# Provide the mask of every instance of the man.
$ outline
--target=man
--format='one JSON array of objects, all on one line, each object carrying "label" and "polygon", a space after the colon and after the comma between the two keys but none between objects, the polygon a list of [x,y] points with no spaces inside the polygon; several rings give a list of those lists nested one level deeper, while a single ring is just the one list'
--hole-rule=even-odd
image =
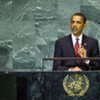
[{"label": "man", "polygon": [[[84,58],[91,57],[95,57],[99,56],[99,50],[98,41],[95,39],[91,37],[89,37],[82,33],[84,28],[85,28],[87,24],[86,25],[86,20],[85,16],[81,13],[74,13],[76,14],[72,15],[70,23],[71,33],[70,35],[69,33],[69,35],[59,39],[56,41],[55,46],[54,57],[77,57]],[[78,60],[69,59],[65,60],[54,60],[53,66],[53,70],[62,70],[75,71],[92,70],[97,70],[99,66],[98,61],[94,60],[83,60],[85,59]]]}]

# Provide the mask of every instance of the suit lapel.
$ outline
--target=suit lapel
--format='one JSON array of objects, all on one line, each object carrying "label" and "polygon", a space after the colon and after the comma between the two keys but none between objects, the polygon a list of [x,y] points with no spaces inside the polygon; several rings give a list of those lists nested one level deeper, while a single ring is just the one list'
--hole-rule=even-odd
[{"label": "suit lapel", "polygon": [[83,33],[82,41],[82,45],[86,48],[87,48],[87,38]]},{"label": "suit lapel", "polygon": [[71,57],[75,56],[75,54],[74,47],[72,42],[71,33],[67,38],[67,42],[66,43],[69,53],[69,54]]},{"label": "suit lapel", "polygon": [[[68,52],[70,57],[76,56],[75,55],[74,47],[72,41],[71,34],[68,36],[67,36],[65,40],[67,41],[65,41],[68,51],[70,52]],[[87,45],[88,47],[87,42],[87,36],[83,34],[82,40],[82,44],[88,51],[88,48]]]}]

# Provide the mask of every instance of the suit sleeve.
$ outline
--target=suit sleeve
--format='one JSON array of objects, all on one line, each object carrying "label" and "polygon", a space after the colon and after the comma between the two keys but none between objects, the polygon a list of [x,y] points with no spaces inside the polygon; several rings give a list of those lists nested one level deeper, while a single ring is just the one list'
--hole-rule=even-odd
[{"label": "suit sleeve", "polygon": [[[63,57],[62,53],[62,49],[60,41],[56,41],[55,45],[54,56],[55,57]],[[67,70],[68,68],[64,66],[62,66],[62,61],[60,60],[54,60],[53,65],[53,70]]]},{"label": "suit sleeve", "polygon": [[[99,47],[98,42],[99,41],[95,40],[94,44],[91,45],[93,45],[92,56],[93,57],[99,57],[100,55]],[[100,60],[91,60],[89,66],[90,66],[90,70],[100,70]]]}]

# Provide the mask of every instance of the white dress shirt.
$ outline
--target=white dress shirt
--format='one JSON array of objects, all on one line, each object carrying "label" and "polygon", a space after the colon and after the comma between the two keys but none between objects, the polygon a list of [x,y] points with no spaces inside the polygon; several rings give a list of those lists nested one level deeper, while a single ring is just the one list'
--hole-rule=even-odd
[{"label": "white dress shirt", "polygon": [[[77,38],[79,39],[78,41],[80,48],[82,45],[82,38],[83,34],[82,34],[78,37]],[[75,47],[76,40],[76,37],[72,34],[71,34],[73,46]]]},{"label": "white dress shirt", "polygon": [[[79,45],[81,48],[82,46],[82,40],[83,34],[82,34],[78,37],[77,37],[79,40],[78,39]],[[76,37],[74,36],[75,35],[71,34],[73,46],[74,48],[76,41]],[[89,64],[90,60],[85,60],[83,61],[87,64]],[[69,68],[68,71],[71,71],[71,68]]]}]

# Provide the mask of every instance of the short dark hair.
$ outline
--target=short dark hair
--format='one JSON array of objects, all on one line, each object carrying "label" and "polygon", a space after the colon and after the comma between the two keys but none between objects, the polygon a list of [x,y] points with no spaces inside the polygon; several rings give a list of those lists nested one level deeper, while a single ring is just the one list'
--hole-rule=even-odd
[{"label": "short dark hair", "polygon": [[86,23],[86,19],[85,15],[79,12],[74,14],[73,14],[71,18],[72,20],[73,16],[79,16],[83,17],[84,23]]}]

